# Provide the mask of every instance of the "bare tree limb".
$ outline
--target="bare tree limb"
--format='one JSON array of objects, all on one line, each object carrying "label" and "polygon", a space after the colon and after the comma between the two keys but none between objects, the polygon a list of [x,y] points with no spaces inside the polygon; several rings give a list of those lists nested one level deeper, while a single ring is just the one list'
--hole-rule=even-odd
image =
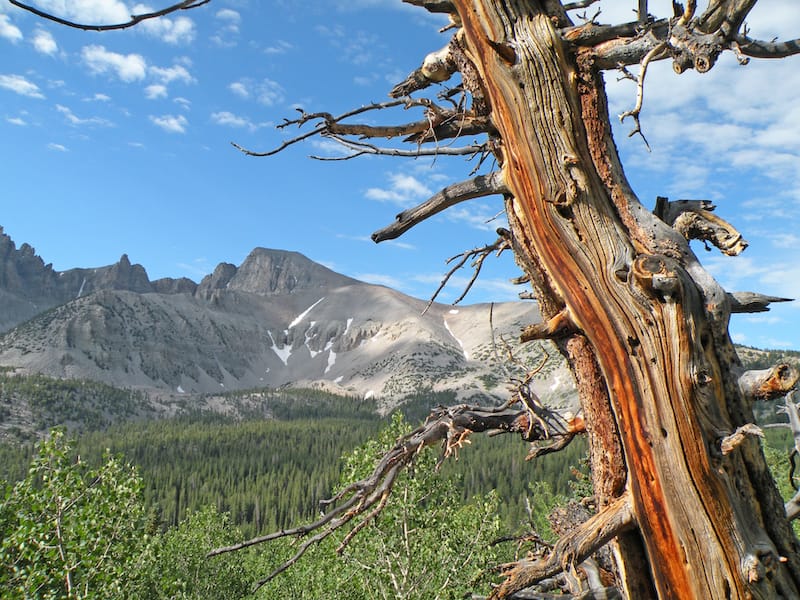
[{"label": "bare tree limb", "polygon": [[118,30],[133,27],[143,21],[150,19],[158,18],[180,10],[188,10],[200,7],[210,2],[210,0],[186,0],[172,5],[163,9],[146,13],[132,14],[129,21],[123,23],[100,25],[85,24],[73,22],[38,9],[26,3],[15,0],[7,0],[13,5],[21,9],[29,12],[41,18],[52,21],[64,26],[89,31],[105,31]]},{"label": "bare tree limb", "polygon": [[637,97],[635,107],[631,110],[625,112],[619,116],[620,123],[624,121],[627,117],[631,117],[634,122],[634,128],[628,135],[629,138],[638,133],[641,137],[649,151],[649,145],[642,131],[639,117],[643,106],[644,88],[644,84],[647,70],[650,62],[666,56],[668,47],[666,42],[662,42],[650,50],[642,59],[640,65],[640,69],[637,80]]},{"label": "bare tree limb", "polygon": [[520,341],[525,342],[544,339],[552,339],[562,337],[566,337],[574,333],[578,330],[572,318],[568,308],[564,308],[549,320],[545,322],[537,323],[527,326],[521,334]]},{"label": "bare tree limb", "polygon": [[435,83],[441,83],[450,78],[457,69],[450,43],[439,50],[428,54],[423,60],[422,65],[407,76],[404,81],[394,86],[389,93],[389,97],[396,98],[407,96],[414,92],[425,88]]},{"label": "bare tree limb", "polygon": [[430,148],[418,148],[414,150],[408,150],[386,147],[379,147],[372,144],[351,140],[335,134],[324,134],[324,137],[331,139],[351,151],[351,154],[335,157],[326,157],[314,155],[309,156],[315,160],[328,161],[334,161],[347,160],[365,155],[376,155],[402,157],[412,157],[448,155],[453,156],[475,156],[488,151],[487,144],[475,144],[461,147],[437,146]]},{"label": "bare tree limb", "polygon": [[747,436],[754,436],[762,438],[764,437],[763,431],[756,425],[752,423],[747,423],[737,428],[736,431],[729,435],[724,437],[720,442],[720,450],[723,455],[728,455],[745,440]]},{"label": "bare tree limb", "polygon": [[445,263],[449,264],[455,261],[454,265],[445,275],[424,309],[422,314],[425,314],[450,279],[470,258],[474,258],[472,265],[473,269],[473,273],[465,288],[459,297],[451,303],[454,305],[458,304],[468,293],[480,273],[483,263],[488,255],[496,251],[498,255],[505,250],[510,248],[508,241],[502,236],[493,243],[480,248],[469,250],[449,258]]},{"label": "bare tree limb", "polygon": [[711,243],[726,255],[733,256],[738,255],[746,249],[748,244],[739,231],[726,221],[713,214],[715,207],[709,200],[681,200],[670,202],[665,197],[658,197],[654,213],[688,240],[695,239]]},{"label": "bare tree limb", "polygon": [[460,182],[446,187],[418,206],[405,210],[397,215],[395,222],[373,233],[371,237],[374,242],[378,243],[383,241],[397,238],[414,226],[427,219],[458,203],[475,198],[507,193],[508,190],[503,181],[502,171],[496,171],[485,175],[481,175],[469,180]]},{"label": "bare tree limb", "polygon": [[422,449],[439,444],[442,448],[442,459],[455,454],[468,440],[469,435],[476,432],[492,432],[519,433],[524,440],[529,441],[543,438],[546,434],[542,427],[531,419],[528,410],[495,409],[463,405],[435,408],[424,424],[408,434],[399,438],[394,447],[384,454],[369,477],[350,484],[321,505],[334,507],[317,520],[309,524],[260,536],[231,545],[211,550],[206,556],[210,557],[285,537],[303,537],[310,533],[318,532],[304,541],[295,554],[257,584],[260,587],[294,564],[313,545],[322,541],[341,527],[353,521],[359,520],[339,547],[340,551],[365,524],[378,515],[385,506],[395,480],[400,471],[409,466]]},{"label": "bare tree limb", "polygon": [[743,54],[750,57],[766,59],[775,58],[783,58],[794,55],[800,54],[800,39],[789,40],[782,42],[770,42],[752,39],[743,34],[736,36],[735,41],[736,49]]},{"label": "bare tree limb", "polygon": [[743,395],[752,401],[767,401],[782,397],[792,390],[797,384],[800,379],[800,371],[795,367],[787,363],[781,363],[767,369],[746,371],[739,377],[738,384]]},{"label": "bare tree limb", "polygon": [[748,313],[765,312],[769,310],[768,304],[778,302],[790,302],[794,299],[767,295],[753,292],[733,292],[727,294],[730,304],[731,313]]},{"label": "bare tree limb", "polygon": [[617,535],[633,526],[634,517],[629,494],[627,493],[615,500],[591,518],[561,537],[548,556],[539,560],[521,560],[498,567],[506,578],[492,593],[488,598],[493,599],[509,598],[514,594],[546,578],[571,568],[583,561]]}]

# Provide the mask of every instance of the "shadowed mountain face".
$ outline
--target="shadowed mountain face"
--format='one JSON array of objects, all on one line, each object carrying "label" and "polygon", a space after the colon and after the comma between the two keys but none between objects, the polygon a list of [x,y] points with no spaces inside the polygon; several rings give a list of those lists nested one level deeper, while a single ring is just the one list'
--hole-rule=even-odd
[{"label": "shadowed mountain face", "polygon": [[[186,279],[149,281],[145,270],[123,256],[117,264],[106,267],[55,272],[25,244],[19,249],[0,231],[0,302],[12,308],[0,323],[7,331],[0,338],[0,365],[60,377],[92,379],[117,386],[151,390],[165,394],[206,393],[282,385],[323,387],[332,391],[386,398],[388,402],[422,390],[455,391],[462,397],[485,395],[505,397],[507,376],[538,363],[543,355],[539,344],[514,350],[522,365],[499,365],[508,356],[506,350],[496,347],[494,340],[516,340],[521,328],[539,318],[534,304],[506,303],[493,306],[490,325],[490,304],[454,307],[435,304],[423,315],[425,303],[385,287],[367,284],[336,273],[295,252],[256,248],[239,267],[223,262],[198,285]],[[542,371],[538,393],[562,401],[573,395],[571,379],[552,349],[552,357]]]}]

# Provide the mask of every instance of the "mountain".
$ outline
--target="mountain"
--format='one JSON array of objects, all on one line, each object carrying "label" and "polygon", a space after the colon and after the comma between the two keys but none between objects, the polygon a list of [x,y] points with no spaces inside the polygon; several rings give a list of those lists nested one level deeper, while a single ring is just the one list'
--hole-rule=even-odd
[{"label": "mountain", "polygon": [[[374,396],[391,405],[422,391],[454,391],[458,397],[507,397],[506,381],[543,362],[545,345],[531,344],[521,347],[514,342],[523,326],[540,319],[534,303],[479,304],[457,308],[439,304],[430,305],[386,287],[364,283],[332,271],[295,252],[255,248],[239,267],[223,262],[198,284],[186,279],[150,281],[142,265],[132,265],[126,255],[109,267],[55,272],[25,243],[19,249],[0,231],[0,293],[15,309],[4,314],[6,332],[0,336],[0,366],[22,373],[39,373],[59,378],[88,379],[123,388],[142,390],[161,398],[267,387],[313,387],[364,397]],[[575,397],[571,379],[558,354],[552,348],[533,389],[560,405]],[[507,343],[513,351],[514,361],[508,359]]]}]

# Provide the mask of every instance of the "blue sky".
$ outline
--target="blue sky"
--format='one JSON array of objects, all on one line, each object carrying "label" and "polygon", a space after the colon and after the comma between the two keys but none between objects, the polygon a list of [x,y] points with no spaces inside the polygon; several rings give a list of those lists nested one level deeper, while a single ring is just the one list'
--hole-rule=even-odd
[{"label": "blue sky", "polygon": [[[437,32],[443,20],[395,0],[322,0],[312,1],[222,0],[125,31],[98,33],[71,30],[24,13],[0,0],[0,175],[3,185],[0,224],[17,243],[28,242],[57,270],[111,264],[125,252],[154,278],[187,276],[197,281],[222,261],[239,264],[254,246],[295,250],[342,273],[427,298],[437,286],[450,255],[495,241],[494,229],[505,224],[499,199],[476,200],[416,227],[397,241],[374,245],[368,235],[392,221],[396,212],[418,203],[448,183],[466,178],[474,165],[463,158],[407,159],[372,157],[336,162],[311,161],[309,154],[329,156],[339,152],[324,140],[295,146],[272,158],[248,158],[231,147],[231,140],[253,150],[270,150],[288,135],[274,127],[297,109],[340,113],[369,102],[387,100],[387,91],[418,65],[424,55],[443,46],[450,35]],[[617,140],[631,182],[645,205],[652,206],[656,196],[712,199],[718,213],[738,227],[752,246],[735,259],[695,250],[724,287],[800,298],[800,237],[796,232],[800,199],[800,111],[795,98],[800,86],[800,58],[738,66],[733,56],[725,56],[709,74],[674,76],[668,63],[650,66],[641,123],[653,151],[648,152],[639,138],[626,138],[629,124],[619,125]],[[731,331],[737,341],[755,346],[800,348],[797,301],[760,315],[734,316]],[[800,33],[800,4],[789,0],[763,0],[749,19],[753,37],[795,38]],[[37,6],[87,22],[116,22],[143,7],[114,0],[37,1]],[[506,281],[519,273],[510,254],[491,261],[467,301],[510,300],[519,291]],[[606,73],[612,116],[633,107],[635,85]],[[600,22],[627,20],[637,2],[603,0]],[[464,272],[441,298],[454,300],[469,273]],[[368,117],[399,122],[421,117],[401,110],[393,115]],[[671,2],[651,0],[652,13],[668,16]]]}]

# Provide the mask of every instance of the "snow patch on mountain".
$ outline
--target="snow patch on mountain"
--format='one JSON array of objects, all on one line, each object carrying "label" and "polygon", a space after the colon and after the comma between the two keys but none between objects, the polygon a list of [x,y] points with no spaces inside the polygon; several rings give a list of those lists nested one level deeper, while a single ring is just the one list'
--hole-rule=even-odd
[{"label": "snow patch on mountain", "polygon": [[289,325],[289,329],[291,329],[297,325],[306,317],[309,312],[321,302],[326,298],[324,296],[318,300],[314,303],[308,308],[294,319]]},{"label": "snow patch on mountain", "polygon": [[[444,326],[452,338],[456,340],[460,347],[464,356],[465,360],[470,361],[470,356],[463,343],[453,332],[450,328],[448,323],[446,319],[443,319]],[[449,313],[454,314],[452,309]],[[456,309],[455,313],[459,312]]]},{"label": "snow patch on mountain", "polygon": [[273,351],[283,363],[285,366],[288,364],[288,360],[291,355],[291,346],[285,345],[279,348],[276,343],[270,330],[267,331],[267,332],[272,344],[271,348]]}]

